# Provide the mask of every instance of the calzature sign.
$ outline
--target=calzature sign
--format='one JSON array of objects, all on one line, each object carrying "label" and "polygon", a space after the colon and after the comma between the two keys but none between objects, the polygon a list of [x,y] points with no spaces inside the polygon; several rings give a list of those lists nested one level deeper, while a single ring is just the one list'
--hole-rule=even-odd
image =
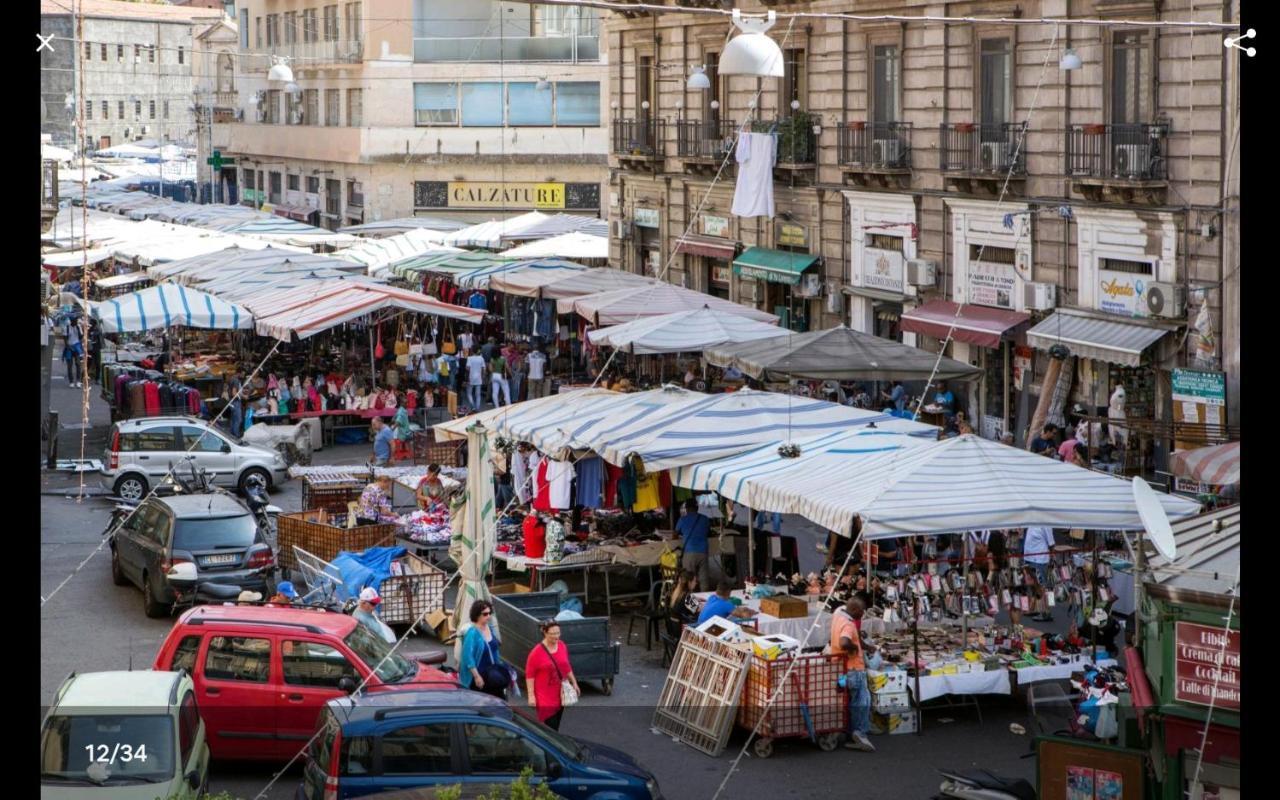
[{"label": "calzature sign", "polygon": [[1241,706],[1240,684],[1240,630],[1229,631],[1199,624],[1180,622],[1176,624],[1175,663],[1175,701],[1200,705],[1211,705],[1224,710],[1239,711]]},{"label": "calzature sign", "polygon": [[514,208],[565,209],[565,185],[561,183],[518,183],[448,182],[448,208]]}]

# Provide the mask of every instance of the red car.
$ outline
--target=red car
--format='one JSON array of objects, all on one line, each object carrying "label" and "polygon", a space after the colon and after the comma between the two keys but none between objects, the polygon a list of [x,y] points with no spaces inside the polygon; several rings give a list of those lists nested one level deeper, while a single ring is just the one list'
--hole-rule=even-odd
[{"label": "red car", "polygon": [[164,641],[152,666],[157,670],[187,669],[194,677],[198,705],[207,728],[211,757],[218,759],[289,760],[315,733],[319,714],[329,700],[347,694],[368,676],[366,687],[458,688],[455,677],[429,665],[443,662],[444,652],[416,662],[395,653],[388,656],[391,646],[351,616],[326,610],[284,607],[211,605],[195,607],[182,615]]}]

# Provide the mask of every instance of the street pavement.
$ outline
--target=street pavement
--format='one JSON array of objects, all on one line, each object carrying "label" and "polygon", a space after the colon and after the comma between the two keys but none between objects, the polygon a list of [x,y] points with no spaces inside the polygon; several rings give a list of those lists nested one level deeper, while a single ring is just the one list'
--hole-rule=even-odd
[{"label": "street pavement", "polygon": [[[940,783],[935,768],[979,767],[1034,780],[1034,760],[1020,758],[1029,752],[1030,737],[1011,733],[1010,722],[1033,728],[1029,715],[1017,698],[981,697],[981,722],[972,708],[927,711],[922,735],[875,736],[876,754],[843,750],[825,753],[804,739],[778,741],[771,759],[744,756],[720,797],[808,798],[842,796],[895,799],[931,797]],[[113,506],[106,498],[80,495],[80,480],[75,474],[42,472],[41,519],[41,596],[57,592],[41,609],[41,704],[48,704],[67,673],[149,667],[172,622],[145,618],[140,590],[111,584],[108,548],[98,549]],[[642,632],[625,644],[628,614],[618,611],[610,623],[615,640],[624,642],[621,668],[611,697],[586,680],[581,703],[566,712],[562,731],[581,738],[601,742],[630,753],[655,773],[667,799],[705,800],[713,797],[746,740],[746,731],[736,731],[725,753],[714,759],[652,730],[653,706],[664,682],[659,642],[646,652]],[[253,798],[272,780],[276,766],[226,763],[213,766],[210,789]],[[799,536],[803,571],[819,567],[823,557],[813,546],[826,538],[798,517],[784,517],[783,532]],[[63,422],[80,422],[80,393],[55,373],[51,399]],[[94,389],[85,456],[100,457],[109,420],[106,407]],[[319,451],[314,463],[364,463],[366,447],[355,446]],[[299,510],[302,492],[294,480],[272,494],[272,501],[287,511]],[[300,770],[296,763],[266,796],[292,799]],[[59,441],[61,458],[79,457],[80,430],[64,431]],[[404,643],[406,654],[439,649],[435,637],[418,635]],[[88,474],[84,486],[97,492],[96,475]]]}]

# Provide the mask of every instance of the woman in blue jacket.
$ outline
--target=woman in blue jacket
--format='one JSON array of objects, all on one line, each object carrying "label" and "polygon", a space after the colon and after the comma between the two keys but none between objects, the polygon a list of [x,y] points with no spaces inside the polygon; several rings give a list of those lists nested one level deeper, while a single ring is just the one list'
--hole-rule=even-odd
[{"label": "woman in blue jacket", "polygon": [[497,635],[497,630],[492,620],[492,604],[483,600],[477,600],[471,606],[469,615],[472,625],[464,635],[458,669],[459,681],[463,687],[487,693],[505,700],[505,692],[510,680],[509,674],[500,657],[500,641]]}]

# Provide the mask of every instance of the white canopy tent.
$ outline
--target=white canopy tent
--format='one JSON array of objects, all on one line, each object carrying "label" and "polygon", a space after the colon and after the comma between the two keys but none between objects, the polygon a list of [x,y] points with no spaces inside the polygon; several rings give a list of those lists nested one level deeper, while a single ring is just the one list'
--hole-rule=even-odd
[{"label": "white canopy tent", "polygon": [[531,241],[505,251],[501,254],[508,257],[527,258],[559,257],[569,259],[589,259],[604,260],[609,258],[609,242],[607,237],[577,232],[572,232],[545,239]]},{"label": "white canopy tent", "polygon": [[655,279],[616,269],[603,267],[584,270],[567,270],[515,271],[493,276],[490,280],[490,288],[514,296],[548,299],[572,298],[629,287],[652,286],[658,283]]},{"label": "white canopy tent", "polygon": [[375,239],[363,239],[348,247],[334,253],[335,257],[351,261],[357,261],[366,265],[368,274],[372,275],[398,261],[415,256],[435,252],[462,252],[459,248],[443,244],[445,233],[423,228],[392,236]]},{"label": "white canopy tent", "polygon": [[[838,432],[797,442],[802,452],[796,459],[783,459],[777,451],[783,440],[774,439],[744,453],[684,466],[673,473],[673,484],[697,491],[715,491],[755,509],[798,514],[826,528],[849,536],[855,515],[861,518],[864,539],[880,539],[922,534],[1036,526],[1137,531],[1143,529],[1128,481],[970,435],[923,443],[892,431]],[[1200,510],[1195,502],[1172,495],[1160,495],[1160,502],[1171,519],[1187,518]]]},{"label": "white canopy tent", "polygon": [[100,321],[104,333],[138,332],[178,325],[195,328],[241,330],[253,328],[252,314],[243,307],[197,290],[173,284],[161,284],[97,303],[91,304],[93,316]]},{"label": "white canopy tent", "polygon": [[514,235],[547,219],[548,215],[535,211],[531,211],[505,220],[490,220],[447,234],[444,243],[456,247],[473,247],[497,250],[502,247],[502,240],[504,236]]},{"label": "white canopy tent", "polygon": [[776,325],[705,307],[699,309],[643,318],[627,323],[591,331],[587,335],[593,345],[608,346],[634,354],[648,354],[700,352],[706,348],[728,343],[751,341],[787,335],[791,331]]},{"label": "white canopy tent", "polygon": [[289,342],[293,337],[304,339],[340,324],[386,309],[414,312],[479,323],[486,312],[445,303],[417,292],[381,285],[345,280],[318,281],[315,287],[266,292],[245,301],[257,318],[256,330],[260,334]]},{"label": "white canopy tent", "polygon": [[775,315],[736,303],[671,284],[655,281],[653,285],[624,288],[575,298],[566,298],[556,301],[559,314],[576,313],[599,326],[615,325],[633,321],[638,318],[699,309],[705,305],[715,311],[734,314],[758,321],[775,324],[779,321]]},{"label": "white canopy tent", "polygon": [[584,407],[603,399],[622,397],[620,393],[601,388],[584,388],[528,400],[512,405],[491,409],[460,418],[440,423],[434,426],[435,434],[439,441],[459,441],[467,438],[467,428],[478,421],[492,434],[497,434],[504,419],[516,408],[523,414],[534,416],[554,410],[563,411],[567,409]]},{"label": "white canopy tent", "polygon": [[59,253],[53,253],[42,255],[41,262],[46,265],[61,268],[68,268],[79,267],[85,264],[94,264],[112,258],[112,254],[109,248],[93,248],[88,250],[77,250]]}]

